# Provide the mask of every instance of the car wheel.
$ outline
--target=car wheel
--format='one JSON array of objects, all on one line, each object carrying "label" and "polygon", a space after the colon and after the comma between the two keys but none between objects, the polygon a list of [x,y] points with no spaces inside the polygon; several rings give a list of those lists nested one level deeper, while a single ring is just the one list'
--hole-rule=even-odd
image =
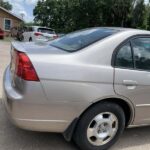
[{"label": "car wheel", "polygon": [[20,41],[24,41],[24,37],[23,34],[20,38]]},{"label": "car wheel", "polygon": [[30,42],[32,42],[32,38],[30,36],[29,41]]},{"label": "car wheel", "polygon": [[111,147],[117,140],[122,133],[125,127],[125,115],[123,110],[119,105],[109,102],[104,102],[96,104],[95,105],[85,112],[81,118],[78,123],[73,137],[75,142],[79,147],[80,149],[85,150],[105,150]]}]

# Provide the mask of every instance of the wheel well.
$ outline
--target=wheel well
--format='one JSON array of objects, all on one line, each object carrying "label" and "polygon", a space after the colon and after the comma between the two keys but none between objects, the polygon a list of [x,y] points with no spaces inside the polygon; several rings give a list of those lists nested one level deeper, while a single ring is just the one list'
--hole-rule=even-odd
[{"label": "wheel well", "polygon": [[122,108],[125,114],[126,126],[128,126],[131,120],[131,117],[132,113],[130,105],[125,101],[121,99],[117,98],[107,98],[109,99],[104,99],[100,101],[93,103],[88,109],[83,112],[83,114],[89,109],[98,103],[109,102],[117,104]]},{"label": "wheel well", "polygon": [[110,102],[113,103],[118,104],[123,110],[125,114],[125,119],[126,123],[125,121],[126,128],[128,126],[131,120],[132,115],[132,111],[130,105],[131,104],[129,104],[125,101],[121,99],[117,98],[107,98],[109,99],[104,99],[100,101],[94,103],[85,110],[79,117],[80,118],[75,118],[72,123],[63,134],[65,139],[68,141],[70,141],[72,138],[72,136],[74,132],[79,121],[86,112],[88,110],[92,107],[98,103]]}]

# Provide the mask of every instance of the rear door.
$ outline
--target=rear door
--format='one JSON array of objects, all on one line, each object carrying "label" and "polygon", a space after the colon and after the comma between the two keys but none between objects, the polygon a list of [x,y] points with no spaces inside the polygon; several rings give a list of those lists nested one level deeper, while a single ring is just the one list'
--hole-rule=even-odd
[{"label": "rear door", "polygon": [[128,41],[129,42],[125,43],[119,47],[115,56],[115,64],[114,62],[115,68],[114,87],[115,91],[117,94],[125,97],[131,100],[135,107],[135,119],[134,124],[150,124],[150,37],[145,36],[147,37],[141,36],[143,37],[137,37]]}]

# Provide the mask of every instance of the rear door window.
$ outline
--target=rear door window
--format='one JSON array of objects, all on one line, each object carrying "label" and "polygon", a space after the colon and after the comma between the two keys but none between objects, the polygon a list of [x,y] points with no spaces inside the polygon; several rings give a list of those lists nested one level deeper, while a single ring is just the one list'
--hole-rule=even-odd
[{"label": "rear door window", "polygon": [[130,44],[131,43],[126,43],[128,44],[123,45],[119,50],[116,56],[115,66],[121,68],[133,68],[134,67],[133,63],[134,65],[133,60],[132,50]]},{"label": "rear door window", "polygon": [[133,40],[132,41],[132,45],[134,54],[135,68],[138,69],[142,70],[146,70],[150,71],[150,38],[137,38]]}]

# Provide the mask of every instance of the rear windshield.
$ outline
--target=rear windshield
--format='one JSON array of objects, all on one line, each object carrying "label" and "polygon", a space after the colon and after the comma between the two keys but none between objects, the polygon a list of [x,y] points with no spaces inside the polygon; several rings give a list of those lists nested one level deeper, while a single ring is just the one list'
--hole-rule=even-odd
[{"label": "rear windshield", "polygon": [[61,38],[57,39],[53,41],[52,41],[50,45],[61,49],[66,51],[71,52],[77,51],[85,47],[89,46],[89,45],[105,38],[109,36],[118,32],[119,31],[114,29],[98,28],[89,28],[91,29],[87,29],[74,32],[66,35]]},{"label": "rear windshield", "polygon": [[51,34],[55,34],[55,31],[51,29],[47,28],[38,28],[38,32],[46,33]]}]

